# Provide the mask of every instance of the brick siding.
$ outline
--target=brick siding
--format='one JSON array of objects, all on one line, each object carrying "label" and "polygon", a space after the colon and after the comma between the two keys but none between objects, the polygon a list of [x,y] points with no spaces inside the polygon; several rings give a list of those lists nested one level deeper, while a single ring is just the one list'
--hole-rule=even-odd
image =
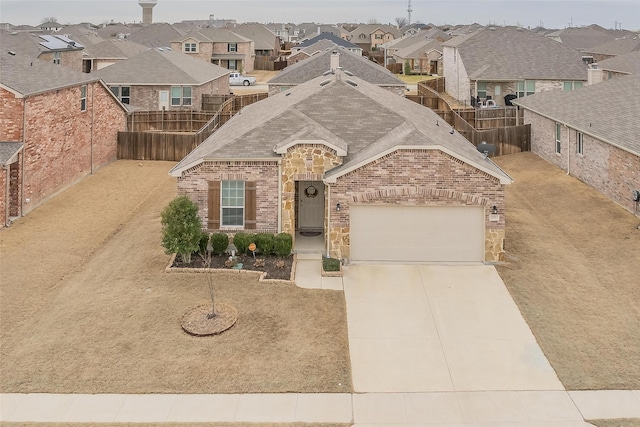
[{"label": "brick siding", "polygon": [[160,110],[159,101],[159,91],[169,91],[169,105],[168,110],[191,110],[200,111],[202,104],[202,94],[219,95],[226,95],[230,93],[228,76],[226,75],[199,86],[192,86],[192,98],[191,105],[187,106],[171,106],[171,86],[131,86],[131,105],[138,107],[143,110],[155,111]]}]

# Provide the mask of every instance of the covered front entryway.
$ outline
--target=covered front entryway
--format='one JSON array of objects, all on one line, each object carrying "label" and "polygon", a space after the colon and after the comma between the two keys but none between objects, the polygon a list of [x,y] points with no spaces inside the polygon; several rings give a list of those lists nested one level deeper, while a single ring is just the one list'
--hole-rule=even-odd
[{"label": "covered front entryway", "polygon": [[297,231],[302,232],[322,232],[324,228],[324,183],[321,181],[299,181],[297,191],[297,204],[298,208],[297,223]]},{"label": "covered front entryway", "polygon": [[404,262],[480,262],[484,260],[485,233],[484,207],[454,206],[410,206],[352,205],[350,216],[350,247],[351,261]]}]

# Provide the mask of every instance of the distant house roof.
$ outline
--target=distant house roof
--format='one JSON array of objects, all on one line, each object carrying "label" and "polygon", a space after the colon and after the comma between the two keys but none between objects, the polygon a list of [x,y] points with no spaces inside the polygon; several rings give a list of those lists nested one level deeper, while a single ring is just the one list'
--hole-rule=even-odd
[{"label": "distant house roof", "polygon": [[584,27],[571,27],[546,34],[546,36],[560,42],[565,45],[583,51],[608,42],[615,40],[617,31],[609,30],[595,24]]},{"label": "distant house roof", "polygon": [[337,46],[334,42],[330,40],[325,38],[326,39],[321,39],[314,43],[300,50],[300,51],[305,53],[311,56],[314,54],[324,51],[327,49],[333,48]]},{"label": "distant house roof", "polygon": [[194,85],[198,86],[221,77],[229,73],[231,71],[218,66],[182,53],[166,50],[151,49],[127,59],[91,73],[104,80],[107,84],[132,85]]},{"label": "distant house roof", "polygon": [[154,23],[152,24],[146,25],[138,29],[127,36],[127,39],[136,43],[149,47],[170,47],[171,41],[179,39],[184,35],[182,33],[169,24],[165,23]]},{"label": "distant house roof", "polygon": [[76,41],[63,35],[58,34],[54,35],[42,34],[37,34],[25,32],[14,33],[3,30],[0,30],[0,47],[3,52],[12,51],[29,57],[36,58],[43,52],[56,51],[83,50],[84,46]]},{"label": "distant house roof", "polygon": [[610,55],[620,55],[636,51],[640,51],[640,34],[633,33],[629,33],[614,40],[594,47],[585,51],[584,53]]},{"label": "distant house roof", "polygon": [[631,74],[640,74],[640,51],[636,51],[629,53],[616,56],[599,62],[598,67],[603,70],[608,71]]},{"label": "distant house roof", "polygon": [[119,39],[109,39],[87,48],[85,52],[88,58],[101,59],[125,59],[141,53],[149,49],[149,48],[127,40]]},{"label": "distant house roof", "polygon": [[360,47],[350,42],[339,37],[332,33],[326,32],[318,35],[310,39],[304,41],[300,43],[296,46],[296,49],[302,50],[312,45],[321,40],[328,40],[335,44],[335,45],[343,47],[347,49],[360,49]]},{"label": "distant house roof", "polygon": [[436,149],[441,150],[499,179],[504,183],[509,183],[513,180],[489,159],[484,156],[458,132],[451,134],[448,126],[437,126],[439,122],[444,123],[436,113],[415,103],[369,83],[357,77],[352,77],[338,70],[335,75],[321,76],[297,87],[246,107],[195,149],[173,168],[170,173],[174,176],[180,176],[182,172],[207,160],[226,159],[277,159],[284,148],[297,141],[323,141],[345,154],[341,165],[327,172],[324,177],[329,182],[334,182],[339,177],[365,164],[370,163],[396,149]]},{"label": "distant house roof", "polygon": [[11,55],[3,52],[0,56],[0,85],[10,91],[23,96],[30,96],[58,89],[80,85],[95,81],[99,79],[99,77],[70,69],[70,68],[57,66],[51,63],[27,57],[19,54]]},{"label": "distant house roof", "polygon": [[74,50],[83,49],[84,46],[69,38],[63,35],[39,35],[41,41],[38,43],[49,50],[61,51],[64,50]]},{"label": "distant house roof", "polygon": [[254,41],[254,50],[270,50],[279,51],[280,47],[276,45],[277,35],[264,25],[259,23],[245,23],[236,25],[232,29],[232,31],[249,39]]},{"label": "distant house roof", "polygon": [[339,66],[343,69],[368,82],[376,85],[393,86],[406,86],[406,84],[397,78],[390,71],[362,56],[336,46],[336,49],[328,49],[323,52],[301,61],[282,70],[279,74],[268,82],[268,84],[285,85],[298,85],[317,77],[320,76],[331,68],[330,62],[332,53],[336,50],[339,54]]},{"label": "distant house roof", "polygon": [[179,39],[179,41],[184,41],[193,34],[198,34],[209,39],[201,41],[210,41],[220,43],[235,43],[250,42],[250,39],[232,31],[224,28],[207,27],[201,29],[196,32],[189,32]]},{"label": "distant house roof", "polygon": [[401,49],[395,52],[394,55],[400,58],[414,58],[418,58],[423,55],[433,50],[437,50],[438,52],[442,53],[442,43],[436,40],[421,40],[403,49]]},{"label": "distant house roof", "polygon": [[640,111],[640,75],[631,75],[612,79],[571,91],[554,90],[540,93],[511,101],[524,108],[548,118],[566,125],[583,133],[640,156],[640,120],[638,120],[638,111]]},{"label": "distant house roof", "polygon": [[443,46],[457,47],[464,66],[471,80],[492,80],[497,81],[530,79],[535,80],[587,80],[587,66],[582,60],[582,54],[578,50],[546,38],[526,29],[514,27],[488,27],[466,36],[457,36],[443,43]]}]

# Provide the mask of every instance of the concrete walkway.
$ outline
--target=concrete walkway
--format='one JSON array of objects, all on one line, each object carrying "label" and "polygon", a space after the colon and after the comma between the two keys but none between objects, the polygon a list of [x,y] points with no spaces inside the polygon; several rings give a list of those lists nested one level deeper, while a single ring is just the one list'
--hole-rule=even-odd
[{"label": "concrete walkway", "polygon": [[303,288],[344,290],[346,299],[354,394],[137,395],[0,394],[0,421],[95,422],[319,422],[352,423],[359,426],[473,426],[568,427],[589,426],[582,419],[611,418],[640,418],[640,391],[565,391],[493,267],[488,266],[354,265],[347,267],[343,278],[321,277],[318,256],[298,256],[296,282]]}]

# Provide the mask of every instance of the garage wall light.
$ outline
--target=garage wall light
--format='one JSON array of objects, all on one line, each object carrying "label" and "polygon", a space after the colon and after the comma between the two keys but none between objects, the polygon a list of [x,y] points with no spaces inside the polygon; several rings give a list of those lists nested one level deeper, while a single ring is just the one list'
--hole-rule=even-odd
[{"label": "garage wall light", "polygon": [[498,214],[498,209],[496,205],[493,205],[492,208],[492,214]]},{"label": "garage wall light", "polygon": [[340,203],[337,203],[336,206],[336,211],[340,211],[341,210],[341,206]]}]

